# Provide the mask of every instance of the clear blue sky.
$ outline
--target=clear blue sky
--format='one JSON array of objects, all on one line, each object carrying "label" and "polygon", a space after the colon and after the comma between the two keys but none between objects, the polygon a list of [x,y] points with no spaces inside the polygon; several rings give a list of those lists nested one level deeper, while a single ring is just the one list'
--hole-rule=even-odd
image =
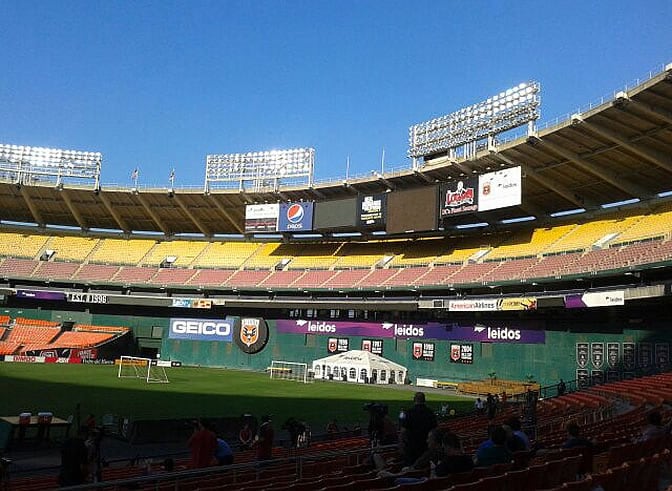
[{"label": "clear blue sky", "polygon": [[305,147],[316,148],[316,179],[343,177],[348,156],[351,176],[380,168],[382,150],[389,168],[410,164],[406,157],[408,126],[477,102],[521,82],[534,79],[542,84],[542,122],[570,112],[672,61],[671,0],[620,1],[434,0],[394,1],[370,0],[118,1],[0,0],[2,72],[0,79],[0,143],[103,152],[102,182],[130,185],[131,170],[140,167],[140,185],[167,185],[170,167],[176,167],[176,187],[203,184],[205,154]]}]

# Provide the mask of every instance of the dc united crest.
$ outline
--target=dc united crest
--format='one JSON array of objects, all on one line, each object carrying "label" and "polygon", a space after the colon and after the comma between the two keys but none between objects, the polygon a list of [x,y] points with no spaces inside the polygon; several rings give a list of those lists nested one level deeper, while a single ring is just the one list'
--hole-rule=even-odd
[{"label": "dc united crest", "polygon": [[249,347],[253,344],[256,343],[259,338],[259,319],[251,319],[242,319],[241,321],[240,338],[243,343]]},{"label": "dc united crest", "polygon": [[234,337],[236,343],[243,352],[250,354],[255,354],[262,350],[267,344],[269,337],[269,329],[264,319],[258,318],[241,318],[237,328],[236,334]]}]

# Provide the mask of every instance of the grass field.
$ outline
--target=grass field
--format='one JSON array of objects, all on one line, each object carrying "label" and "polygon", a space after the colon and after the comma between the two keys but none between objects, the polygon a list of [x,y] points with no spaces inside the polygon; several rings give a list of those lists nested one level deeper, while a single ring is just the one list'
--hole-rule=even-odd
[{"label": "grass field", "polygon": [[[75,413],[76,404],[80,404],[83,418],[90,413],[98,415],[113,414],[134,419],[153,419],[215,417],[236,417],[247,412],[254,415],[273,414],[274,420],[281,423],[291,416],[308,421],[315,431],[320,431],[331,417],[349,424],[359,421],[365,427],[369,417],[362,404],[375,401],[387,404],[394,419],[399,411],[412,405],[413,388],[393,386],[388,387],[330,382],[301,383],[269,379],[268,374],[220,369],[194,368],[167,368],[170,384],[149,384],[137,379],[118,379],[116,366],[1,363],[0,365],[0,415],[16,415],[24,410],[29,412],[50,411],[63,418]],[[471,408],[474,401],[430,391],[427,395],[428,405],[437,410],[446,402],[458,411]]]}]

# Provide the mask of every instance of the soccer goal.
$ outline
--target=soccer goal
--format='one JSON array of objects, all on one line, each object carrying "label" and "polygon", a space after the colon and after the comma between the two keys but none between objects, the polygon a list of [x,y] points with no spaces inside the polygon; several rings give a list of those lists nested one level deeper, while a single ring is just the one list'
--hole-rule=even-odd
[{"label": "soccer goal", "polygon": [[270,372],[270,378],[274,379],[291,380],[299,382],[307,383],[310,381],[308,375],[308,367],[306,363],[273,360],[270,367],[266,370]]},{"label": "soccer goal", "polygon": [[118,378],[138,378],[143,379],[148,383],[169,383],[166,371],[164,366],[160,366],[152,364],[152,359],[130,356],[121,356],[119,361]]}]

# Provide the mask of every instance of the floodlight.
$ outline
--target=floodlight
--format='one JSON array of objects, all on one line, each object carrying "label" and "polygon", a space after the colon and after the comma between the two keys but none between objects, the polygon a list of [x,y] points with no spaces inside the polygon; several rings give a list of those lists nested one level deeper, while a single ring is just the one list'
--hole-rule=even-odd
[{"label": "floodlight", "polygon": [[296,184],[312,184],[313,175],[315,150],[311,148],[298,148],[286,150],[277,150],[231,154],[225,154],[207,155],[206,160],[206,173],[205,188],[208,189],[214,186],[224,186],[236,183],[241,191],[246,189],[246,183],[250,183],[256,191],[271,185],[275,188],[289,180]]},{"label": "floodlight", "polygon": [[17,183],[32,184],[36,182],[49,182],[58,184],[70,179],[87,180],[93,180],[96,186],[99,182],[102,160],[102,155],[98,152],[89,152],[14,145],[0,144],[0,172],[8,176]]},{"label": "floodlight", "polygon": [[536,82],[529,82],[520,84],[501,93],[486,99],[482,102],[459,110],[451,114],[411,126],[409,130],[409,156],[414,158],[427,156],[432,154],[457,148],[463,145],[489,137],[538,119],[540,101],[539,97],[540,85]]}]

